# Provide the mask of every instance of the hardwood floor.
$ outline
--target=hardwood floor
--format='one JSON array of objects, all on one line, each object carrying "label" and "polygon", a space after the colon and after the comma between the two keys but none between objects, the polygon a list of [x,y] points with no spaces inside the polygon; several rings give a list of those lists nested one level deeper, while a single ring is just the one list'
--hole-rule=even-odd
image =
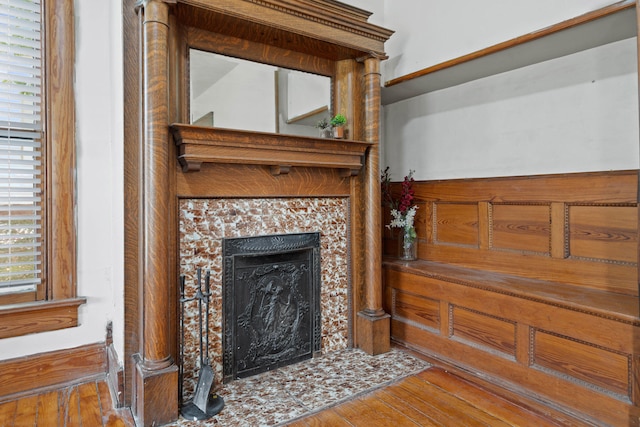
[{"label": "hardwood floor", "polygon": [[[346,426],[353,427],[400,426],[534,426],[539,427],[588,426],[552,410],[544,409],[537,404],[526,399],[510,400],[440,368],[433,367],[385,387],[301,419],[288,423],[287,427]],[[134,427],[135,423],[128,409],[114,409],[106,383],[103,380],[65,387],[57,390],[0,403],[0,427],[34,426],[39,427],[88,427]],[[240,420],[234,426],[247,427]],[[210,421],[220,426],[214,419]]]},{"label": "hardwood floor", "polygon": [[587,425],[553,411],[543,414],[532,409],[536,404],[524,402],[515,403],[467,381],[442,369],[433,367],[382,389],[377,390],[334,407],[287,424],[287,427],[347,426],[351,427],[390,426],[396,427],[405,426],[489,426],[493,427],[510,426],[534,426],[538,427],[579,426]]},{"label": "hardwood floor", "polygon": [[0,427],[23,427],[28,426],[43,427],[131,427],[136,425],[128,409],[114,409],[106,381],[102,380],[67,386],[59,389],[0,403]]}]

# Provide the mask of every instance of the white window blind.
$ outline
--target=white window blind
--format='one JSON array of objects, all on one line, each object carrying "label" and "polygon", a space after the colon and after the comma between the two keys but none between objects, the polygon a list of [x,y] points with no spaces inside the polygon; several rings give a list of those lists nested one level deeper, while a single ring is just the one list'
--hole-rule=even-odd
[{"label": "white window blind", "polygon": [[17,292],[34,291],[41,282],[42,258],[42,138],[42,79],[41,0],[0,0],[0,295]]}]

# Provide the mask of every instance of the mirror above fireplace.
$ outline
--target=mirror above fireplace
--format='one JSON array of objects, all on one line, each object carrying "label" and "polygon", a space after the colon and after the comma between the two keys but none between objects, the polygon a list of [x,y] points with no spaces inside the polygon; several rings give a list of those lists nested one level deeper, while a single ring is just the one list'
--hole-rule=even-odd
[{"label": "mirror above fireplace", "polygon": [[317,136],[316,124],[321,120],[330,118],[331,92],[331,78],[324,76],[195,49],[189,49],[190,103],[190,123],[194,125],[304,136]]}]

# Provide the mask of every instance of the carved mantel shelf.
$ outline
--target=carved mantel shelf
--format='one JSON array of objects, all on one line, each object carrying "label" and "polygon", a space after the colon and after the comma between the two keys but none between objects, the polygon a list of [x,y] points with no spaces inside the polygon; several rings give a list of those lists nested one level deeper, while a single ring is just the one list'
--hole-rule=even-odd
[{"label": "carved mantel shelf", "polygon": [[267,133],[222,128],[204,127],[182,124],[172,124],[170,128],[179,151],[178,156],[183,172],[199,171],[203,163],[225,163],[251,165],[269,165],[273,175],[287,173],[291,167],[307,167],[330,168],[339,170],[342,176],[353,176],[358,174],[362,168],[366,151],[372,144],[367,142],[341,139],[330,139]]}]

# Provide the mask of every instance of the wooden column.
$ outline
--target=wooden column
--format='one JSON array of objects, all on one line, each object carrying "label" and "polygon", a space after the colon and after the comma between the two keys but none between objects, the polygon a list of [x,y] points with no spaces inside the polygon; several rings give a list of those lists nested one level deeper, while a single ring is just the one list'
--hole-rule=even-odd
[{"label": "wooden column", "polygon": [[[350,234],[352,306],[353,312],[357,314],[365,305],[365,276],[364,269],[366,253],[365,255],[364,224],[366,220],[365,215],[365,201],[363,171],[356,176],[352,176],[349,181],[350,189]],[[347,119],[346,134],[347,139],[364,139],[362,119],[363,111],[362,85],[358,84],[362,74],[359,69],[362,65],[353,59],[346,59],[335,62],[335,75],[333,81],[333,114],[340,113],[345,115]],[[350,344],[358,346],[358,330],[354,325],[350,339]],[[357,317],[353,315],[353,324],[357,325]]]},{"label": "wooden column", "polygon": [[379,156],[380,92],[380,59],[369,56],[364,62],[364,109],[365,140],[374,144],[368,150],[364,174],[365,216],[365,263],[364,267],[365,289],[365,308],[359,312],[357,318],[357,346],[370,354],[380,354],[390,350],[390,316],[382,309],[382,243],[380,177]]},{"label": "wooden column", "polygon": [[169,252],[170,218],[168,103],[168,61],[169,5],[162,0],[148,0],[143,2],[140,11],[143,15],[142,34],[143,112],[143,134],[141,164],[142,194],[140,210],[141,214],[141,261],[139,324],[140,344],[139,353],[135,355],[134,392],[132,409],[139,425],[147,426],[164,424],[176,420],[178,416],[178,370],[171,355],[170,335],[171,325]]},{"label": "wooden column", "polygon": [[333,114],[344,114],[347,119],[345,134],[347,139],[358,140],[363,138],[362,131],[362,102],[358,102],[362,99],[361,87],[359,83],[359,78],[361,74],[359,70],[360,66],[355,60],[351,59],[336,61],[333,98],[334,96],[334,109]]},{"label": "wooden column", "polygon": [[[640,406],[640,355],[638,351],[634,352],[631,366],[633,379],[632,385],[633,384],[631,396],[632,396],[632,402],[636,407]],[[637,230],[640,231],[640,170],[637,173],[637,189],[636,200],[638,208],[638,226]],[[636,26],[637,52],[637,58],[638,64],[640,67],[640,27]],[[638,248],[637,271],[638,269],[636,286],[637,285],[640,292],[640,239],[638,239],[639,248]],[[640,2],[636,0],[636,21],[639,26],[640,24]],[[640,335],[634,338],[636,349],[640,348]],[[639,71],[637,77],[640,83],[640,73]],[[637,96],[640,102],[640,90]]]}]

